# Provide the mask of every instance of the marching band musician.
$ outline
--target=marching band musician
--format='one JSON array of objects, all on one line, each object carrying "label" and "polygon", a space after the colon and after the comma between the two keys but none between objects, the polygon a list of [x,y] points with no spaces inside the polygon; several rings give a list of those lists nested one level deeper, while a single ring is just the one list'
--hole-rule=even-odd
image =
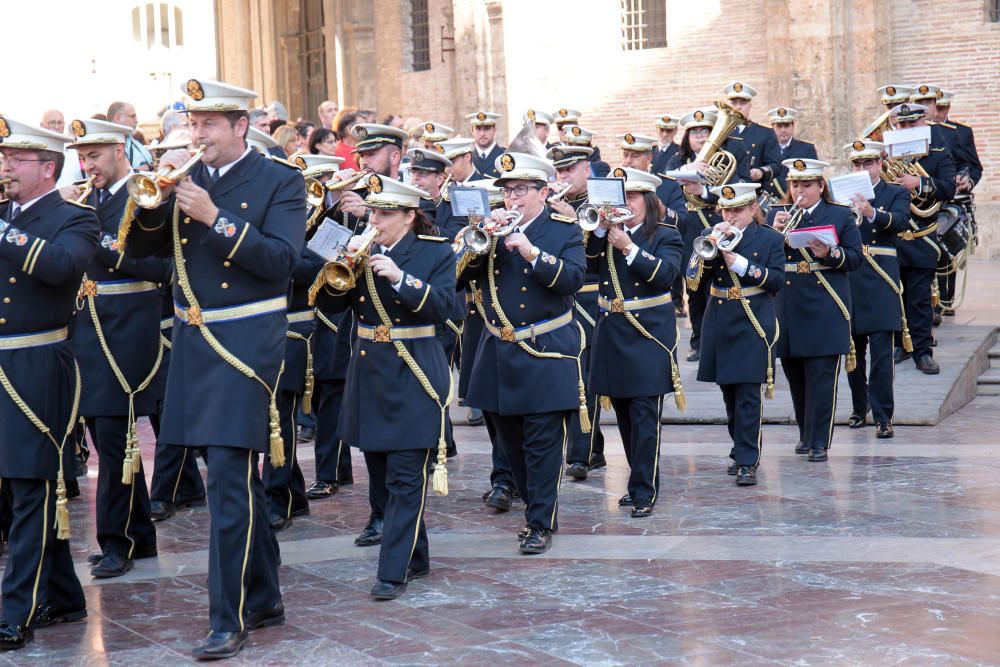
[{"label": "marching band musician", "polygon": [[[208,503],[211,518],[209,552],[209,635],[191,652],[196,659],[218,659],[238,654],[253,629],[284,622],[284,612],[278,580],[278,547],[268,521],[266,499],[258,471],[258,453],[268,450],[274,459],[283,452],[276,400],[288,326],[286,317],[288,284],[303,242],[305,227],[304,187],[301,172],[264,157],[247,145],[248,105],[257,93],[223,83],[190,79],[184,85],[194,144],[206,147],[203,156],[180,182],[161,184],[162,205],[142,210],[122,232],[128,258],[174,253],[177,278],[174,293],[176,319],[161,436],[165,443],[206,449]],[[161,157],[162,166],[175,168],[193,164],[188,151],[172,151]]]},{"label": "marching band musician", "polygon": [[970,192],[979,182],[982,176],[983,168],[976,146],[973,129],[968,125],[952,119],[950,115],[954,94],[940,89],[934,103],[934,121],[943,127],[953,126],[958,135],[957,144],[964,149],[966,161],[967,171],[964,176],[959,174],[956,190],[957,193]]},{"label": "marching band musician", "polygon": [[[409,185],[373,174],[367,180],[368,192],[365,201],[369,209],[373,248],[352,290],[339,294],[328,286],[320,290],[320,300],[346,300],[357,319],[357,335],[348,371],[340,422],[342,438],[362,450],[372,479],[384,486],[386,493],[377,580],[370,594],[380,600],[396,599],[403,594],[409,581],[429,575],[430,567],[427,536],[423,518],[430,462],[436,449],[438,466],[443,466],[446,433],[445,409],[453,393],[451,373],[435,328],[449,318],[456,295],[454,257],[446,238],[427,234],[436,230],[419,209],[419,199],[427,193]],[[355,236],[347,250],[356,253],[364,238]]]},{"label": "marching band musician", "polygon": [[703,238],[711,234],[726,236],[733,229],[739,229],[742,235],[736,247],[726,250],[719,247],[714,258],[706,258],[692,251],[685,276],[695,291],[706,285],[710,296],[705,314],[698,380],[717,383],[722,391],[727,413],[728,430],[733,442],[727,474],[735,475],[737,486],[756,486],[762,446],[761,422],[763,409],[762,384],[773,395],[773,348],[779,335],[773,297],[784,285],[784,246],[781,234],[762,223],[764,219],[757,202],[758,184],[734,183],[713,188],[724,220],[699,234]]},{"label": "marching band musician", "polygon": [[582,114],[580,111],[563,107],[551,114],[554,120],[559,140],[555,143],[566,143],[566,127],[573,125],[578,125]]},{"label": "marching band musician", "polygon": [[2,612],[0,616],[0,650],[18,650],[33,639],[33,630],[86,618],[86,599],[75,572],[69,544],[69,523],[64,470],[72,466],[73,452],[68,445],[76,424],[81,381],[67,336],[81,278],[98,245],[100,224],[92,208],[64,200],[56,189],[67,136],[0,116],[0,139],[3,143],[0,177],[7,182],[4,202],[0,202],[0,271],[10,278],[0,283],[0,424],[0,479],[12,513],[9,529],[7,558],[2,584]]},{"label": "marching band musician", "polygon": [[423,132],[420,138],[423,143],[423,148],[429,151],[437,151],[436,144],[446,140],[454,134],[454,129],[441,123],[433,122],[426,122],[423,126]]},{"label": "marching band musician", "polygon": [[[847,273],[856,270],[862,261],[860,234],[849,208],[831,203],[823,172],[828,163],[817,160],[799,158],[782,162],[788,169],[789,191],[794,204],[787,210],[772,209],[774,227],[785,234],[785,286],[778,295],[777,304],[780,332],[775,348],[790,388],[800,440],[795,450],[797,454],[808,454],[808,461],[825,462],[831,442],[841,355],[847,355],[848,371],[853,370],[853,347],[850,318],[851,296]],[[801,217],[795,228],[802,230],[817,227],[833,227],[837,242],[829,244],[813,236],[805,247],[795,248],[791,243],[790,213],[797,210]]]},{"label": "marching band musician", "polygon": [[880,101],[887,112],[902,103],[909,101],[910,95],[914,92],[914,88],[909,86],[890,84],[881,87],[876,91],[880,96]]},{"label": "marching band musician", "polygon": [[678,149],[678,144],[674,141],[679,125],[679,119],[669,115],[665,115],[657,119],[656,123],[658,138],[658,142],[653,148],[653,161],[650,169],[652,173],[660,174],[667,170],[666,166]]},{"label": "marching band musician", "polygon": [[451,167],[451,161],[435,147],[430,149],[412,149],[405,154],[409,160],[410,178],[414,186],[428,193],[428,196],[421,200],[421,210],[432,224],[436,224],[436,216],[438,203],[442,197],[441,189],[446,179],[445,172],[447,168]]},{"label": "marching band musician", "polygon": [[[557,530],[558,492],[568,436],[568,420],[586,403],[580,361],[585,342],[584,332],[573,320],[573,297],[583,284],[585,260],[581,233],[575,219],[548,213],[545,203],[550,193],[546,184],[556,173],[550,161],[522,153],[504,153],[495,164],[501,172],[500,185],[508,211],[514,210],[521,216],[512,232],[501,238],[494,235],[490,251],[471,260],[459,276],[459,280],[476,280],[485,330],[480,340],[467,399],[469,404],[483,409],[495,423],[498,441],[512,470],[518,491],[525,502],[526,528],[519,534],[521,554],[542,554],[551,547],[552,532]],[[511,224],[498,212],[493,212],[496,224]]]},{"label": "marching band musician", "polygon": [[[865,140],[858,140],[844,147],[853,172],[866,171],[871,179],[875,196],[870,202],[859,194],[854,196],[853,205],[861,217],[860,229],[864,262],[850,276],[852,300],[852,334],[856,351],[857,367],[847,375],[852,396],[853,410],[849,422],[850,429],[865,427],[869,406],[875,423],[877,438],[891,438],[894,434],[892,422],[894,408],[893,387],[894,372],[892,358],[894,333],[901,330],[905,341],[909,336],[903,318],[896,235],[908,228],[910,196],[902,186],[885,183],[880,176],[884,143]],[[866,373],[866,357],[870,350],[871,371]]]},{"label": "marching band musician", "polygon": [[[585,146],[562,145],[550,149],[546,157],[553,162],[559,181],[566,189],[561,199],[550,198],[549,205],[552,211],[568,217],[575,217],[580,207],[587,202],[587,181],[590,172],[588,159],[594,150]],[[586,392],[588,409],[592,424],[590,433],[584,433],[579,427],[579,421],[570,421],[571,434],[567,449],[567,465],[566,474],[573,479],[582,480],[587,479],[588,471],[607,466],[604,454],[604,438],[599,426],[600,414],[600,405],[595,394],[590,389],[588,384]],[[575,297],[574,315],[586,334],[586,348],[581,359],[584,377],[588,377],[592,346],[593,330],[599,316],[598,295],[600,278],[597,271],[592,271],[589,262],[583,285]],[[584,232],[585,245],[590,233]]]},{"label": "marching band musician", "polygon": [[590,166],[591,176],[598,177],[606,177],[610,171],[610,165],[601,159],[600,152],[600,148],[594,145],[593,141],[596,134],[593,132],[576,124],[568,124],[563,127],[565,138],[564,143],[568,145],[587,147],[592,148],[593,152],[588,159]]},{"label": "marching band musician", "polygon": [[723,92],[729,104],[746,118],[747,123],[739,126],[729,136],[722,147],[736,157],[738,166],[737,175],[740,180],[768,184],[778,173],[781,166],[781,158],[774,132],[756,123],[751,120],[752,100],[758,93],[751,85],[734,80],[726,86]]},{"label": "marching band musician", "polygon": [[588,269],[600,275],[600,314],[594,331],[590,383],[594,393],[609,397],[614,408],[627,459],[631,469],[627,492],[619,501],[619,506],[631,506],[631,517],[642,518],[652,515],[659,491],[660,419],[664,395],[679,389],[674,353],[677,340],[677,327],[670,289],[681,267],[682,239],[675,226],[662,223],[666,212],[656,193],[661,179],[645,170],[622,168],[613,170],[614,176],[625,180],[627,207],[632,216],[621,225],[603,223],[590,236],[587,245]]},{"label": "marching band musician", "polygon": [[[620,147],[623,153],[622,166],[628,168],[649,172],[653,159],[653,146],[656,140],[647,136],[628,133],[619,137],[621,141]],[[665,207],[665,219],[668,223],[676,225],[681,214],[686,210],[683,192],[677,182],[669,178],[661,178],[656,193]],[[678,310],[683,310],[683,304],[674,304]]]},{"label": "marching band musician", "polygon": [[552,116],[543,111],[532,109],[528,109],[523,116],[522,121],[526,123],[529,122],[534,122],[535,137],[546,150],[557,144],[549,143],[550,127],[553,121]]},{"label": "marching band musician", "polygon": [[[799,112],[795,109],[788,107],[778,107],[768,111],[769,120],[777,142],[781,160],[800,158],[817,159],[815,145],[801,140],[795,137]],[[787,202],[787,170],[782,164],[778,171],[767,185],[767,190],[780,199]]]},{"label": "marching band musician", "polygon": [[86,390],[81,395],[80,410],[99,457],[96,508],[97,539],[101,550],[87,560],[94,565],[90,574],[96,578],[120,577],[133,568],[133,559],[156,557],[156,533],[150,517],[150,501],[139,455],[135,423],[139,416],[156,415],[164,386],[155,382],[163,354],[160,337],[161,300],[157,285],[170,282],[172,263],[164,258],[130,259],[119,253],[118,232],[130,196],[127,185],[132,169],[124,150],[126,138],[132,135],[131,127],[90,119],[72,121],[70,126],[76,141],[69,145],[76,148],[86,174],[95,180],[87,201],[96,208],[102,231],[97,254],[88,266],[82,284],[73,331],[72,344]]},{"label": "marching band musician", "polygon": [[[908,223],[909,228],[897,235],[900,240],[897,244],[901,277],[904,294],[904,309],[912,340],[913,353],[907,353],[898,343],[893,357],[897,363],[912,357],[918,370],[926,374],[938,374],[941,368],[934,359],[931,347],[933,320],[932,286],[941,251],[933,235],[938,231],[934,215],[919,215],[912,211],[912,205]],[[900,175],[894,183],[909,190],[914,198],[919,197],[929,202],[946,203],[954,197],[956,170],[954,160],[938,130],[932,129],[928,154],[916,161],[929,176],[925,177],[907,173]],[[892,119],[901,130],[926,124],[927,107],[912,103],[904,103],[892,108]]]},{"label": "marching band musician", "polygon": [[464,117],[471,123],[473,138],[476,144],[473,159],[477,179],[498,178],[499,174],[495,167],[495,161],[504,151],[504,147],[497,145],[496,140],[496,124],[502,115],[495,113],[481,110]]},{"label": "marching band musician", "polygon": [[[714,196],[700,183],[687,181],[680,184],[687,202],[678,222],[678,228],[684,242],[682,257],[689,257],[692,252],[694,239],[704,230],[712,227],[722,220],[713,201]],[[718,114],[714,108],[693,110],[682,118],[683,136],[677,152],[666,165],[668,171],[678,170],[688,165],[693,165],[717,120]],[[702,324],[707,302],[708,283],[702,282],[697,289],[692,289],[690,282],[687,286],[688,308],[691,328],[690,347],[686,360],[690,362],[699,361]]]}]

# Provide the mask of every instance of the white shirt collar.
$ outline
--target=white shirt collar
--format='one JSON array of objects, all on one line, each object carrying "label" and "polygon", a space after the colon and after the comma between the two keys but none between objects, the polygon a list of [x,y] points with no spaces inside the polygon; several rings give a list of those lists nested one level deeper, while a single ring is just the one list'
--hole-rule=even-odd
[{"label": "white shirt collar", "polygon": [[133,171],[129,170],[125,177],[124,177],[112,185],[107,189],[111,196],[117,193],[118,190],[125,184],[128,179],[133,173]]},{"label": "white shirt collar", "polygon": [[780,144],[781,151],[782,150],[787,150],[790,145],[792,141],[791,138],[788,143],[784,144]]},{"label": "white shirt collar", "polygon": [[518,226],[517,231],[524,233],[528,226],[541,215],[545,210],[544,205],[542,209],[536,216],[526,222],[521,222]]},{"label": "white shirt collar", "polygon": [[477,150],[479,151],[480,157],[484,158],[492,152],[496,146],[495,140],[490,146],[485,149],[479,149],[477,145]]},{"label": "white shirt collar", "polygon": [[814,205],[807,209],[807,213],[812,214],[817,206],[822,202],[822,196]]},{"label": "white shirt collar", "polygon": [[20,205],[15,202],[12,203],[11,213],[17,212],[19,213],[23,212],[42,198],[53,192],[57,188],[54,188],[41,195]]},{"label": "white shirt collar", "polygon": [[[254,149],[248,144],[243,154],[238,158],[234,161],[223,166],[217,169],[219,178],[223,176],[236,164],[243,159]],[[210,174],[214,171],[213,168],[209,167]]]}]

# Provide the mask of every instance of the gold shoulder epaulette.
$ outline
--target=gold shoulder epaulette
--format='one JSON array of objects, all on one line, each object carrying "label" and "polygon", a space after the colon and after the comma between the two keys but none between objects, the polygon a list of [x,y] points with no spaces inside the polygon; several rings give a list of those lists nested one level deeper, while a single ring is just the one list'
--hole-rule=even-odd
[{"label": "gold shoulder epaulette", "polygon": [[654,173],[657,177],[661,179],[665,179],[673,181],[676,181],[676,178],[673,177],[662,173]]},{"label": "gold shoulder epaulette", "polygon": [[426,241],[441,242],[445,242],[449,240],[445,237],[426,235],[417,234],[418,239]]},{"label": "gold shoulder epaulette", "polygon": [[956,126],[969,127],[970,127],[968,124],[958,121],[951,120],[947,121]]},{"label": "gold shoulder epaulette", "polygon": [[938,124],[949,129],[957,129],[955,125],[947,122],[940,122],[936,124]]},{"label": "gold shoulder epaulette", "polygon": [[296,170],[301,173],[301,169],[295,164],[287,160],[268,154],[267,157],[271,161]]},{"label": "gold shoulder epaulette", "polygon": [[95,207],[82,203],[72,199],[64,199],[66,202],[79,207],[82,208],[93,211],[97,211]]},{"label": "gold shoulder epaulette", "polygon": [[556,213],[550,214],[551,219],[568,224],[572,224],[577,222],[577,218]]}]

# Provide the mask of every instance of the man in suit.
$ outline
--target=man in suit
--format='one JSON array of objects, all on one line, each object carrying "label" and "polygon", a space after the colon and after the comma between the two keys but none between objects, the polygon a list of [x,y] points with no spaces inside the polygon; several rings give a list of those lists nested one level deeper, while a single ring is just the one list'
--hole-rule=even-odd
[{"label": "man in suit", "polygon": [[501,118],[500,114],[480,110],[465,117],[471,123],[473,139],[476,141],[473,156],[473,163],[477,174],[474,178],[498,178],[499,174],[495,167],[495,161],[504,151],[504,147],[497,145],[496,140],[496,123]]},{"label": "man in suit", "polygon": [[3,609],[0,615],[0,650],[20,649],[33,638],[33,629],[86,618],[86,601],[74,568],[69,542],[69,520],[66,504],[65,468],[72,466],[71,435],[76,424],[81,386],[67,334],[82,274],[97,248],[100,225],[92,208],[62,199],[55,185],[62,168],[66,136],[0,115],[0,138],[3,142],[0,177],[7,180],[6,199],[0,203],[0,272],[5,278],[0,284],[0,377],[4,379],[0,397],[0,477],[12,511],[7,558],[2,584]]},{"label": "man in suit", "polygon": [[678,147],[674,140],[678,129],[679,119],[669,115],[664,115],[657,119],[656,124],[658,136],[658,142],[653,147],[653,156],[651,172],[658,175],[667,170],[666,166],[672,156],[677,153]]},{"label": "man in suit", "polygon": [[[778,146],[781,160],[800,158],[817,159],[815,145],[795,138],[799,113],[796,109],[788,107],[778,107],[767,112]],[[768,184],[767,190],[773,195],[782,200],[787,200],[787,167],[781,165],[777,173]]]},{"label": "man in suit", "polygon": [[[123,232],[127,257],[174,256],[177,278],[174,293],[176,323],[160,438],[168,444],[206,448],[208,505],[211,517],[208,573],[210,634],[191,652],[196,659],[220,659],[238,654],[253,629],[284,622],[284,612],[278,580],[278,546],[268,521],[267,502],[258,471],[259,454],[267,451],[278,466],[283,449],[276,398],[286,339],[289,282],[301,250],[305,229],[305,190],[300,171],[264,157],[246,143],[249,103],[257,93],[219,82],[190,79],[184,84],[194,144],[207,146],[204,155],[181,182],[163,185],[163,204],[142,210]],[[186,150],[165,153],[160,164],[171,168],[187,163],[191,156]]]},{"label": "man in suit", "polygon": [[735,156],[739,165],[738,175],[740,180],[768,184],[778,173],[781,166],[780,154],[774,132],[756,123],[751,120],[752,100],[757,94],[756,90],[748,84],[738,81],[733,81],[726,86],[723,92],[729,104],[746,118],[747,122],[736,127],[725,142],[723,147]]}]

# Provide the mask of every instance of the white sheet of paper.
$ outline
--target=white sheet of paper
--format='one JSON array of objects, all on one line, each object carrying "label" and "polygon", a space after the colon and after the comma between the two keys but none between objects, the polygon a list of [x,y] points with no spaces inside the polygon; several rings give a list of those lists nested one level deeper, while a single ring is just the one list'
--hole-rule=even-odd
[{"label": "white sheet of paper", "polygon": [[351,230],[330,218],[325,218],[307,245],[308,249],[328,261],[334,258],[337,253],[338,248],[345,247],[353,235]]},{"label": "white sheet of paper", "polygon": [[797,229],[789,233],[787,241],[789,246],[796,249],[808,247],[810,240],[817,240],[828,246],[834,246],[838,244],[838,240],[836,232],[833,228],[827,227],[825,228]]},{"label": "white sheet of paper", "polygon": [[451,187],[449,193],[453,215],[460,217],[466,217],[473,215],[483,218],[489,216],[489,200],[487,191],[481,188]]},{"label": "white sheet of paper", "polygon": [[931,130],[929,126],[921,126],[889,131],[884,132],[883,139],[889,156],[894,158],[910,156],[922,156],[928,153],[931,136]]},{"label": "white sheet of paper", "polygon": [[678,181],[682,182],[705,183],[705,177],[700,172],[693,170],[678,169],[663,172],[663,175],[673,178]]},{"label": "white sheet of paper", "polygon": [[834,201],[847,205],[851,204],[852,195],[860,194],[867,200],[874,200],[875,194],[871,179],[867,171],[859,171],[831,178],[829,183]]},{"label": "white sheet of paper", "polygon": [[617,178],[588,178],[587,182],[588,202],[596,206],[625,206],[626,202],[625,199],[624,180]]}]

